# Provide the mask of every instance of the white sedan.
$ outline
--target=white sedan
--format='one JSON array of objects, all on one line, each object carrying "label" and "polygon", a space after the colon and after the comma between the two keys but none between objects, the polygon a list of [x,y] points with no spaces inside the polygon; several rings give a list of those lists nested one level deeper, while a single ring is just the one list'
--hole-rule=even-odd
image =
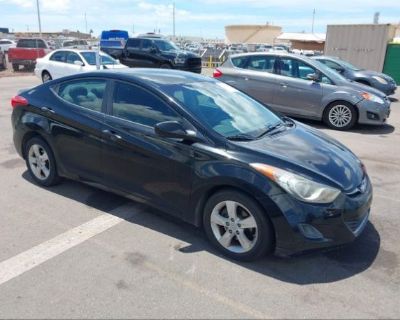
[{"label": "white sedan", "polygon": [[[37,59],[35,70],[35,75],[45,82],[62,77],[79,73],[94,71],[97,69],[96,62],[96,56],[97,52],[93,50],[60,49],[51,52],[44,57]],[[110,69],[129,68],[122,64],[117,60],[114,59],[110,56],[100,51],[100,69]]]}]

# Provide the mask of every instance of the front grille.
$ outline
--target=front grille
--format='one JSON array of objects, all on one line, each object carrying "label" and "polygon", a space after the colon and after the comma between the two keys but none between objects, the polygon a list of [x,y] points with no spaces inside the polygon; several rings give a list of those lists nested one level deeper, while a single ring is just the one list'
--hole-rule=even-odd
[{"label": "front grille", "polygon": [[200,67],[202,63],[201,62],[201,58],[189,58],[187,61],[187,65],[190,67]]},{"label": "front grille", "polygon": [[362,232],[364,228],[368,221],[369,215],[369,210],[364,216],[356,220],[346,221],[345,223],[348,228],[357,236]]}]

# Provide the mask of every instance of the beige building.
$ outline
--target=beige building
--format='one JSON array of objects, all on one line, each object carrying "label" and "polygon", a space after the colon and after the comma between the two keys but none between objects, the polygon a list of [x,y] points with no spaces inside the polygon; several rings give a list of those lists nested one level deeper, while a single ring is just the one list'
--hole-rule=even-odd
[{"label": "beige building", "polygon": [[267,24],[265,25],[231,25],[225,26],[225,41],[227,44],[244,43],[258,43],[273,44],[276,37],[282,33],[282,29],[280,26],[276,26]]}]

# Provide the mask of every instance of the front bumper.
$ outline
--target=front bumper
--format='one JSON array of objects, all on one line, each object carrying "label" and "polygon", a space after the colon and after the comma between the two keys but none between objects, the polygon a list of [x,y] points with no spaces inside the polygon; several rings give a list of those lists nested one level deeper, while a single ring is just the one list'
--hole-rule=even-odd
[{"label": "front bumper", "polygon": [[393,82],[389,81],[387,84],[383,84],[379,83],[378,82],[373,85],[373,87],[379,90],[384,93],[384,94],[388,96],[389,95],[393,95],[395,92],[397,88],[397,86],[395,82]]},{"label": "front bumper", "polygon": [[366,100],[361,100],[357,105],[359,116],[358,122],[361,124],[378,125],[385,124],[390,115],[390,107],[391,103],[389,99],[385,97],[384,104],[380,104],[372,101]]},{"label": "front bumper", "polygon": [[[365,178],[366,187],[363,193],[359,190],[350,195],[342,193],[332,204],[323,205],[315,204],[308,204],[295,199],[286,193],[272,196],[273,201],[279,209],[282,214],[274,214],[271,218],[275,231],[275,237],[276,245],[275,254],[281,256],[287,256],[312,250],[335,247],[349,243],[356,239],[362,232],[367,225],[369,216],[372,199],[372,187],[368,177]],[[258,199],[262,203],[263,199]]]}]

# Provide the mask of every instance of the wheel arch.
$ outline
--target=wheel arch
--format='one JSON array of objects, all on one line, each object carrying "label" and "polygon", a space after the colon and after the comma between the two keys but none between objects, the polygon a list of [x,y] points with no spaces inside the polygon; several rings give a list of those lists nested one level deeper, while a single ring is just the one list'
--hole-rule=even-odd
[{"label": "wheel arch", "polygon": [[359,111],[357,106],[356,103],[343,99],[336,99],[338,100],[333,100],[325,104],[325,107],[323,108],[322,117],[320,118],[324,118],[326,112],[328,108],[334,104],[342,103],[347,104],[348,104],[352,105],[355,110],[356,114],[357,123],[358,123],[359,117]]},{"label": "wheel arch", "polygon": [[[235,185],[235,186],[228,184],[221,184],[212,186],[205,191],[198,200],[195,206],[194,210],[195,214],[193,222],[195,226],[203,228],[203,221],[204,209],[207,202],[211,196],[219,192],[226,191],[233,191],[242,193],[251,198],[260,208],[264,212],[266,217],[269,221],[273,232],[273,240],[275,245],[277,234],[276,229],[272,218],[258,198],[254,196],[254,194],[250,188],[246,188]],[[271,202],[273,200],[269,199]]]}]

